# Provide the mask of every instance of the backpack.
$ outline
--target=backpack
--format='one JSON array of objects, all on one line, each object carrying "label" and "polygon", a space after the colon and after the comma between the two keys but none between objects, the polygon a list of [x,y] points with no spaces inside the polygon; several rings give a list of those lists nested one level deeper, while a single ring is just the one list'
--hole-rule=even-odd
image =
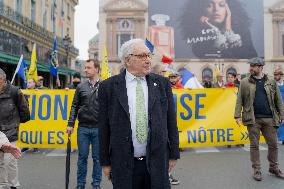
[{"label": "backpack", "polygon": [[28,96],[24,94],[24,96],[27,102],[27,107],[22,107],[22,106],[20,107],[18,103],[19,101],[19,96],[18,91],[19,89],[15,87],[11,86],[13,87],[10,87],[11,94],[13,101],[16,106],[18,110],[20,119],[20,123],[25,123],[29,121],[30,120],[29,103]]}]

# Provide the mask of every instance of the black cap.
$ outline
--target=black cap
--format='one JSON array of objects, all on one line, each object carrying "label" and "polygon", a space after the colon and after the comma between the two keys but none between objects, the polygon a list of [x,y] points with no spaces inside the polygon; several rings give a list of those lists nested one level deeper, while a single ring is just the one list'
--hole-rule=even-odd
[{"label": "black cap", "polygon": [[256,58],[252,58],[248,60],[248,63],[251,65],[255,65],[264,66],[265,65],[264,58],[260,57],[254,57]]}]

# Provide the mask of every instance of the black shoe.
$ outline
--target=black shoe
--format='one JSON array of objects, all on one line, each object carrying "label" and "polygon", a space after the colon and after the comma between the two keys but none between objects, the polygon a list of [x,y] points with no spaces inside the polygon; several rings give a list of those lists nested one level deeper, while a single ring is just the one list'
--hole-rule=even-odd
[{"label": "black shoe", "polygon": [[254,170],[254,172],[253,176],[254,180],[258,181],[262,181],[262,175],[260,170]]},{"label": "black shoe", "polygon": [[274,169],[270,168],[269,171],[270,174],[276,176],[278,178],[284,179],[284,175],[280,169]]},{"label": "black shoe", "polygon": [[17,189],[17,187],[12,187],[11,185],[11,189]]},{"label": "black shoe", "polygon": [[33,151],[33,153],[40,153],[39,149],[38,148],[34,148]]},{"label": "black shoe", "polygon": [[282,145],[284,145],[284,141],[282,141]]},{"label": "black shoe", "polygon": [[28,148],[22,148],[21,151],[22,153],[28,151],[30,149]]},{"label": "black shoe", "polygon": [[180,181],[176,179],[170,174],[169,176],[169,180],[171,185],[177,185],[181,182]]}]

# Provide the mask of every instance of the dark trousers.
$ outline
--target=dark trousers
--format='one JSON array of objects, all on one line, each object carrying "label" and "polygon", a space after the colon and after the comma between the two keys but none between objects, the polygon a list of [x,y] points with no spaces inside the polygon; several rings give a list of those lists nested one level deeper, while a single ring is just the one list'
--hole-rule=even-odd
[{"label": "dark trousers", "polygon": [[133,180],[132,182],[133,184],[132,189],[151,189],[151,187],[150,176],[146,166],[146,160],[139,160],[135,159],[134,162]]},{"label": "dark trousers", "polygon": [[250,143],[250,154],[252,165],[253,168],[259,170],[261,169],[260,157],[259,150],[259,146],[260,132],[262,133],[268,146],[268,154],[267,156],[270,166],[271,169],[277,169],[278,167],[278,155],[277,136],[277,132],[276,128],[273,127],[273,122],[272,118],[256,118],[256,123],[247,127],[248,128]]}]

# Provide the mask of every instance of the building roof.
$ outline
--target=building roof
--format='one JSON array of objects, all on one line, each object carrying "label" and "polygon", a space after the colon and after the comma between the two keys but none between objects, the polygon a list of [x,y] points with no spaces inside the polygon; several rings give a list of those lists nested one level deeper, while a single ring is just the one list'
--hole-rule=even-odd
[{"label": "building roof", "polygon": [[100,42],[99,41],[99,34],[100,33],[96,34],[93,38],[89,40],[89,45],[92,44]]}]

